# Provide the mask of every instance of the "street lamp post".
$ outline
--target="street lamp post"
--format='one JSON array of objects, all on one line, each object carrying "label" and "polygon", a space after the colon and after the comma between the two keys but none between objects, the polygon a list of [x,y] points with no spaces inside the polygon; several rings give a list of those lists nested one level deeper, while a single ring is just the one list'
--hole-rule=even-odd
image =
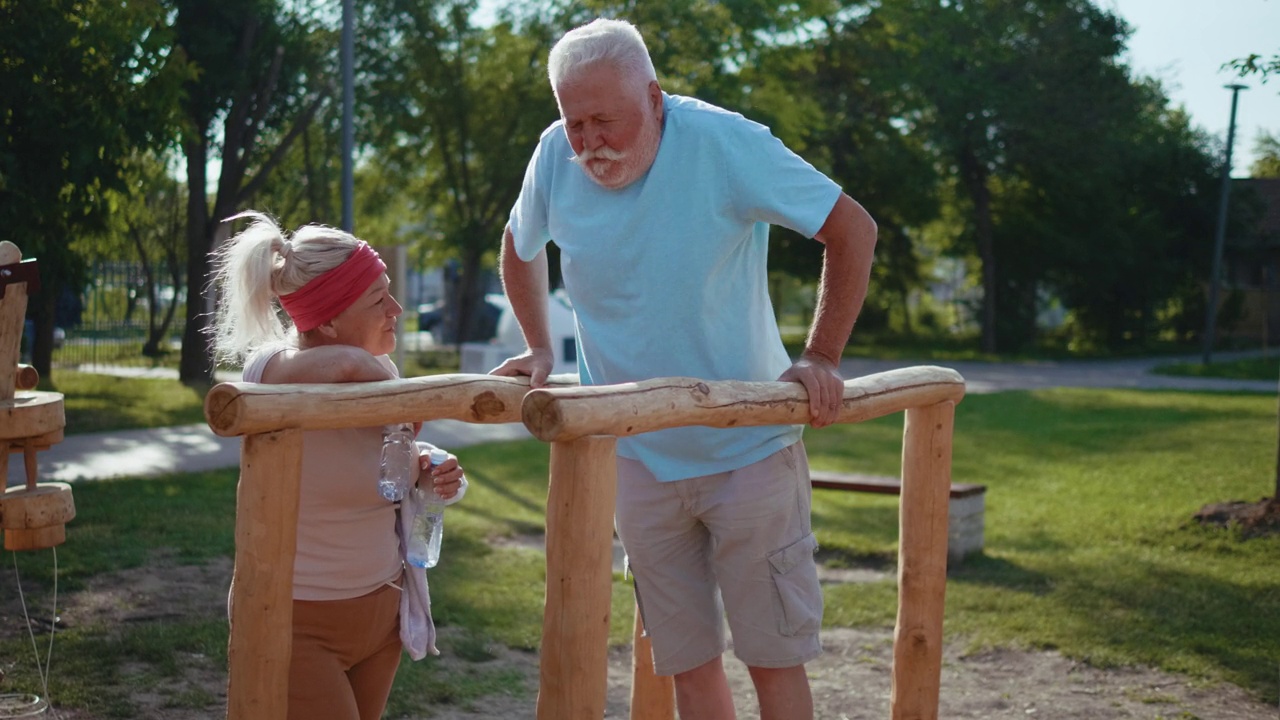
[{"label": "street lamp post", "polygon": [[348,232],[354,232],[353,191],[353,157],[354,133],[353,124],[354,90],[353,72],[354,58],[354,0],[342,0],[342,28],[340,42],[341,69],[343,86],[341,151],[342,155],[341,175],[342,229]]},{"label": "street lamp post", "polygon": [[1232,98],[1226,148],[1225,159],[1221,175],[1221,189],[1212,260],[1208,302],[1203,343],[1203,364],[1208,365],[1211,361],[1211,356],[1214,340],[1222,259],[1231,179],[1231,167],[1236,115],[1239,91],[1248,87],[1239,83],[1223,86],[1232,91]]}]

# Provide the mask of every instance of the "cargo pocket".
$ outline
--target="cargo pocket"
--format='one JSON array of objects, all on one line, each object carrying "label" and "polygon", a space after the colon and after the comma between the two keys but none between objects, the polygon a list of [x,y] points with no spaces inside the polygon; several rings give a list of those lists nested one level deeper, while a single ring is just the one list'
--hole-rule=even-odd
[{"label": "cargo pocket", "polygon": [[823,603],[813,555],[818,547],[816,537],[811,533],[798,541],[767,555],[775,588],[775,608],[777,612],[780,634],[784,636],[808,635],[818,632],[821,623]]}]

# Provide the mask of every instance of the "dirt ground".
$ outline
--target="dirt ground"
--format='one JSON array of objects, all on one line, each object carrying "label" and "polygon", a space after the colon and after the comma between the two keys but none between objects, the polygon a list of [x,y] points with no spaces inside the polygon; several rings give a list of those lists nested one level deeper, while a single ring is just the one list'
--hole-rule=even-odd
[{"label": "dirt ground", "polygon": [[[951,719],[1039,718],[1097,720],[1120,718],[1199,720],[1280,720],[1280,709],[1258,703],[1238,687],[1222,684],[1206,686],[1185,678],[1147,668],[1100,670],[1053,653],[1001,650],[965,655],[960,642],[952,642],[945,648],[939,718]],[[125,624],[184,613],[206,617],[225,612],[225,599],[231,571],[229,560],[202,567],[174,566],[164,563],[96,578],[91,588],[59,599],[61,619],[68,626],[104,621]],[[888,717],[892,636],[888,629],[837,629],[823,632],[825,654],[808,667],[819,720],[882,719]],[[436,720],[533,719],[538,667],[536,654],[495,647],[495,658],[480,664],[486,672],[498,667],[518,670],[525,682],[509,694],[492,695],[463,707],[441,707],[422,717]],[[183,678],[168,687],[137,687],[130,694],[142,709],[138,719],[192,720],[222,716],[222,709],[197,711],[168,707],[172,698],[198,688],[225,702],[225,670],[204,656],[191,656]],[[608,719],[628,718],[630,649],[618,648],[610,652]],[[726,660],[741,720],[758,720],[751,684],[741,664],[729,656]],[[0,633],[22,632],[22,610],[8,589],[0,594]],[[44,716],[68,720],[103,720],[88,713],[61,709]],[[446,654],[441,661],[461,671],[479,666]],[[57,672],[58,649],[55,637],[53,673]],[[0,669],[12,665],[13,658],[0,658]],[[857,581],[856,577],[836,577],[827,581]],[[0,686],[0,693],[13,691]]]}]

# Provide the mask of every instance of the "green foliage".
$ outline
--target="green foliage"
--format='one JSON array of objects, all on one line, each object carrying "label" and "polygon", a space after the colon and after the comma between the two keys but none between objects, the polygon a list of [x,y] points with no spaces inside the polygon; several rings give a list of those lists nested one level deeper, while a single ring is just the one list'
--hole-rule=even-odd
[{"label": "green foliage", "polygon": [[[112,209],[110,221],[103,233],[79,239],[73,244],[92,262],[112,260],[136,263],[141,269],[142,281],[140,286],[103,287],[100,277],[91,286],[98,302],[117,301],[124,309],[114,313],[107,309],[106,317],[126,318],[135,305],[144,305],[147,313],[146,336],[133,356],[160,357],[169,349],[165,341],[177,313],[184,290],[186,189],[171,173],[172,156],[136,152],[125,165],[123,173],[124,187],[107,193]],[[170,294],[172,302],[161,302],[162,294]]]},{"label": "green foliage", "polygon": [[1236,70],[1240,77],[1245,77],[1256,74],[1260,77],[1263,83],[1267,82],[1270,76],[1280,75],[1280,53],[1273,54],[1270,58],[1257,53],[1252,53],[1245,57],[1236,59],[1224,64],[1223,68],[1228,67]]},{"label": "green foliage", "polygon": [[47,376],[52,348],[53,308],[61,287],[76,292],[83,285],[85,265],[69,239],[103,230],[111,210],[106,190],[123,189],[122,167],[135,146],[168,142],[174,126],[180,85],[192,72],[182,58],[167,52],[171,31],[158,0],[143,0],[122,5],[101,0],[30,2],[0,1],[0,143],[0,227],[21,246],[25,257],[39,258],[43,289],[29,306],[37,327],[33,364]]},{"label": "green foliage", "polygon": [[[545,76],[545,54],[562,31],[596,15],[626,16],[644,32],[665,90],[698,96],[768,124],[779,138],[837,181],[878,219],[880,234],[871,292],[858,327],[929,336],[935,327],[966,334],[976,318],[987,351],[1019,352],[1044,340],[1038,311],[1055,304],[1069,312],[1069,344],[1115,352],[1168,340],[1195,341],[1203,314],[1202,283],[1216,195],[1217,147],[1153,80],[1134,76],[1120,59],[1129,30],[1116,16],[1084,0],[945,3],[893,0],[869,5],[825,0],[772,4],[749,0],[635,3],[612,0],[499,4],[494,24],[479,27],[475,0],[379,0],[357,6],[357,231],[379,245],[408,244],[414,268],[458,261],[461,280],[449,290],[467,334],[531,149],[557,113]],[[147,0],[126,5],[1,2],[5,139],[0,139],[0,219],[40,258],[52,283],[82,287],[85,256],[123,255],[142,233],[148,258],[189,263],[177,281],[153,271],[156,284],[203,287],[220,219],[249,206],[269,210],[291,228],[309,222],[339,224],[338,12],[331,8],[269,0]],[[773,269],[806,284],[816,278],[822,246],[781,230],[774,236]],[[205,307],[187,306],[181,372],[188,381],[209,376]],[[157,164],[169,164],[176,140],[186,162],[186,186],[210,191],[176,220],[170,212],[185,194]],[[1270,60],[1256,55],[1235,64],[1241,72],[1269,73]],[[947,284],[959,294],[944,306],[920,298]],[[167,317],[154,318],[148,352],[159,352]],[[32,302],[34,316],[52,312],[52,294]],[[1265,152],[1255,173],[1269,174]]]},{"label": "green foliage", "polygon": [[1257,178],[1280,178],[1280,133],[1272,133],[1261,130],[1255,140],[1254,153],[1256,158],[1250,169],[1251,176]]},{"label": "green foliage", "polygon": [[558,117],[544,70],[551,31],[532,19],[519,27],[506,20],[483,29],[472,24],[475,2],[418,0],[380,0],[362,5],[360,21],[362,43],[357,53],[367,101],[362,119],[366,140],[380,151],[362,171],[364,207],[388,214],[371,216],[376,235],[410,242],[419,258],[459,260],[459,285],[449,301],[458,307],[456,335],[466,341],[479,329],[482,271],[493,264],[507,217],[518,193],[528,160],[541,132]]},{"label": "green foliage", "polygon": [[[250,206],[254,196],[284,159],[290,147],[335,91],[336,46],[333,29],[306,7],[270,0],[168,0],[174,13],[176,37],[172,52],[186,58],[199,72],[184,86],[182,147],[186,162],[187,188],[199,188],[202,195],[187,203],[186,226],[187,265],[185,281],[188,288],[206,288],[210,279],[209,258],[225,219]],[[187,303],[179,376],[189,382],[208,380],[214,371],[207,330],[211,317],[204,303]],[[220,161],[216,183],[210,183],[205,172],[215,154]],[[212,185],[217,190],[207,199],[202,192]]]}]

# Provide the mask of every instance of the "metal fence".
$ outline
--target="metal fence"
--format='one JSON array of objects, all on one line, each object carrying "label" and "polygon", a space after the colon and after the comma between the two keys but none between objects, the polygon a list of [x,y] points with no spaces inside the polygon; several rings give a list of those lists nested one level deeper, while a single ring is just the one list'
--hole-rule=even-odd
[{"label": "metal fence", "polygon": [[[167,281],[174,276],[171,268],[163,265],[153,268],[154,282],[149,284],[141,264],[121,262],[98,262],[91,269],[90,281],[79,295],[67,292],[57,304],[53,366],[64,368],[107,365],[138,367],[176,364],[185,322],[186,288],[176,289]],[[157,354],[150,356],[143,353],[153,327],[160,328],[171,307],[174,316],[156,343]]]}]

